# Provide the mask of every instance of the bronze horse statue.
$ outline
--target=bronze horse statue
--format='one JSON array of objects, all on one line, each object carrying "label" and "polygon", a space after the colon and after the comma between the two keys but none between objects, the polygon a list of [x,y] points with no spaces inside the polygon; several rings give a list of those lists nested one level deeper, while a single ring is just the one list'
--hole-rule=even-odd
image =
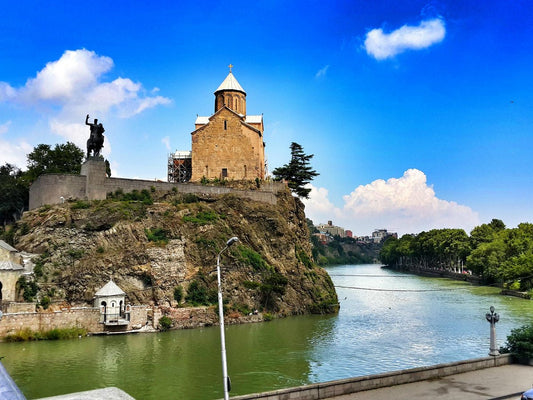
[{"label": "bronze horse statue", "polygon": [[94,157],[100,157],[100,152],[103,147],[104,140],[104,136],[103,134],[105,131],[102,124],[98,123],[98,119],[94,119],[93,123],[88,123],[89,115],[87,113],[85,124],[90,126],[90,137],[87,141],[87,158],[91,157],[91,151]]}]

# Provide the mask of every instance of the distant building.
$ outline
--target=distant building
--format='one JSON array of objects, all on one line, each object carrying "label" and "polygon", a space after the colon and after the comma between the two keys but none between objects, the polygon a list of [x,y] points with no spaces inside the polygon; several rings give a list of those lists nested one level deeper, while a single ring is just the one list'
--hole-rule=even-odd
[{"label": "distant building", "polygon": [[342,237],[346,237],[346,233],[344,229],[344,228],[336,226],[331,223],[333,222],[329,220],[327,224],[320,224],[316,227],[319,231],[321,233],[326,233],[332,236],[338,235],[338,236]]},{"label": "distant building", "polygon": [[353,238],[353,232],[351,230],[347,230],[345,231],[346,237]]},{"label": "distant building", "polygon": [[387,238],[392,236],[397,238],[397,233],[389,232],[385,229],[376,229],[372,234],[372,239],[375,243],[379,243]]}]

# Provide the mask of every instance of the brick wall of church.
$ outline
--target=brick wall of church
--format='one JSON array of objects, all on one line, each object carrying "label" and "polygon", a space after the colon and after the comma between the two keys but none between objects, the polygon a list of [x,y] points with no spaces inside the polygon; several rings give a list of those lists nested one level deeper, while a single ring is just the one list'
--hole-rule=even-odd
[{"label": "brick wall of church", "polygon": [[222,178],[224,168],[227,172],[226,179],[243,180],[264,179],[264,149],[262,136],[256,131],[244,125],[239,117],[227,110],[223,110],[211,119],[210,123],[194,133],[192,137],[192,176],[191,181],[199,181],[204,177],[209,179]]}]

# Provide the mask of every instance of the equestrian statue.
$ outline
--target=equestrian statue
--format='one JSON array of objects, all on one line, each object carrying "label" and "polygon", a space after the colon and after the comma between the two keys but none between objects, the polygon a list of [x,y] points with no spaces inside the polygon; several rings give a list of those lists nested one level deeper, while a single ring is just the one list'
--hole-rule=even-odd
[{"label": "equestrian statue", "polygon": [[103,136],[104,130],[102,123],[98,123],[98,119],[94,119],[94,122],[92,123],[89,122],[89,114],[87,114],[85,122],[86,125],[90,126],[90,136],[87,142],[87,158],[91,157],[91,151],[94,157],[100,157],[100,152],[103,147],[104,139],[104,134]]}]

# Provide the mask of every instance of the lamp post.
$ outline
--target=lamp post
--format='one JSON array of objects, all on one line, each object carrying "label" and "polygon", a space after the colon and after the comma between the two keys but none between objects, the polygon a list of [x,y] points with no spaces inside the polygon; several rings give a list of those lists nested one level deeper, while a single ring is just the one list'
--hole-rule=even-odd
[{"label": "lamp post", "polygon": [[221,282],[220,259],[221,254],[232,245],[239,240],[237,237],[231,237],[227,242],[225,247],[218,253],[217,260],[217,270],[218,292],[219,323],[220,327],[221,347],[222,368],[224,385],[224,400],[229,400],[230,382],[227,370],[226,352],[225,345],[224,319],[223,312],[222,289]]},{"label": "lamp post", "polygon": [[492,356],[499,356],[500,354],[496,344],[496,334],[495,325],[499,320],[499,314],[495,313],[495,309],[492,305],[490,308],[490,313],[486,313],[486,317],[487,321],[491,324],[490,331],[490,350],[489,355]]}]

